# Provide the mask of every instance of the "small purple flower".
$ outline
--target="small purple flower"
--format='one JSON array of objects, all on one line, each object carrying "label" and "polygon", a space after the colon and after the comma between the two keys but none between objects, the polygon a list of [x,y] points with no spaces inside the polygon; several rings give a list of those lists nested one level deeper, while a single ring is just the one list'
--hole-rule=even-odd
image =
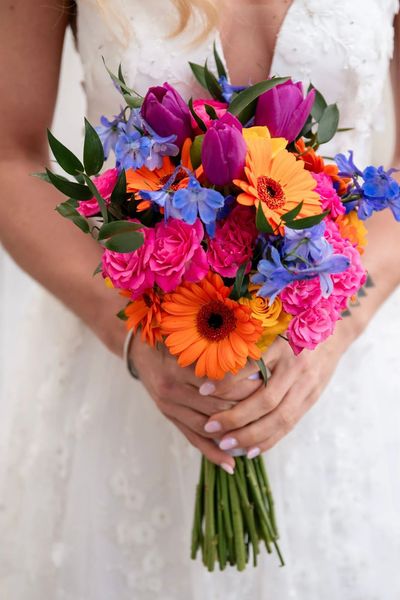
[{"label": "small purple flower", "polygon": [[312,109],[315,99],[315,91],[313,88],[304,99],[303,87],[301,82],[294,83],[292,79],[282,84],[278,85],[261,95],[258,99],[255,118],[255,126],[268,126],[272,137],[283,137],[290,142],[294,141],[301,131]]},{"label": "small purple flower", "polygon": [[114,116],[114,119],[110,121],[104,116],[101,117],[100,122],[102,124],[95,128],[100,138],[103,145],[105,159],[107,159],[110,154],[110,152],[115,150],[116,145],[121,132],[120,127],[123,122],[124,112],[123,110],[119,115]]},{"label": "small purple flower", "polygon": [[151,87],[146,94],[141,110],[141,114],[146,123],[160,136],[165,138],[176,134],[176,145],[181,148],[185,140],[193,137],[193,131],[191,125],[191,116],[188,106],[178,92],[166,82],[163,86]]},{"label": "small purple flower", "polygon": [[225,76],[221,76],[218,81],[222,89],[222,95],[225,101],[229,104],[232,100],[234,94],[239,93],[247,88],[244,86],[235,86],[230,84]]},{"label": "small purple flower", "polygon": [[176,139],[176,135],[172,135],[164,138],[157,135],[158,134],[153,133],[151,137],[151,148],[150,155],[146,162],[146,166],[151,170],[162,167],[163,161],[163,157],[168,156],[176,156],[179,154],[179,150],[178,146],[174,143]]},{"label": "small purple flower", "polygon": [[247,146],[242,134],[242,126],[238,119],[229,113],[225,113],[220,119],[213,121],[211,125],[205,134],[201,152],[202,163],[206,177],[213,185],[223,186],[232,183],[233,179],[238,178],[242,175],[244,167],[247,150]]},{"label": "small purple flower", "polygon": [[134,130],[130,133],[126,133],[120,134],[115,150],[118,168],[127,169],[136,169],[142,167],[150,155],[152,142],[150,138],[142,135],[139,131]]},{"label": "small purple flower", "polygon": [[188,187],[177,190],[174,195],[172,201],[172,207],[177,215],[183,220],[189,224],[194,224],[199,214],[201,220],[206,226],[207,231],[212,237],[215,232],[215,223],[219,209],[223,207],[225,203],[225,197],[217,191],[202,187],[198,181],[194,177],[190,177]]}]

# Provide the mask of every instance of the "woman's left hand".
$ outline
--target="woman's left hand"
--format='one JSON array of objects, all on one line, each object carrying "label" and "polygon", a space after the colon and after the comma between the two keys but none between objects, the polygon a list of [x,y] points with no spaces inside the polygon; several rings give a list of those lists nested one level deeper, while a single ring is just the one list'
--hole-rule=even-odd
[{"label": "woman's left hand", "polygon": [[[272,374],[266,387],[261,384],[256,391],[236,404],[233,408],[210,417],[205,427],[206,432],[213,433],[220,440],[219,445],[222,450],[231,450],[235,448],[245,448],[250,459],[271,448],[289,432],[318,399],[335,371],[338,362],[344,352],[356,336],[350,322],[353,319],[349,318],[340,322],[334,335],[314,351],[304,351],[296,357],[287,342],[279,337],[263,357]],[[212,395],[226,399],[237,398],[241,385],[245,385],[242,372],[240,382],[232,378],[214,384],[216,389],[210,391]],[[257,372],[257,365],[250,366],[246,367],[246,379],[251,372]]]}]

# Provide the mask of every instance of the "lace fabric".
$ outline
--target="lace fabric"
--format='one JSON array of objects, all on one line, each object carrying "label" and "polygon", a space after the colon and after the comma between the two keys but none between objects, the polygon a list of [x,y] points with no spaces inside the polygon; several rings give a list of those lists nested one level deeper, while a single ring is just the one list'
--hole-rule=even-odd
[{"label": "lace fabric", "polygon": [[[16,365],[11,365],[3,388],[10,409],[1,424],[0,458],[0,597],[9,600],[190,600],[338,600],[399,600],[400,519],[397,506],[400,495],[399,461],[400,457],[397,351],[400,332],[400,292],[396,292],[381,309],[368,329],[343,358],[334,378],[320,400],[294,431],[266,456],[277,505],[286,568],[282,569],[266,555],[257,570],[208,574],[200,563],[188,559],[195,482],[198,476],[199,454],[156,409],[141,385],[129,377],[122,362],[110,355],[80,322],[43,291],[38,291],[21,321],[25,343]],[[393,18],[398,2],[367,0],[341,1],[294,0],[279,35],[271,73],[311,81],[332,101],[339,101],[343,127],[351,126],[355,129],[340,136],[324,153],[354,148],[361,163],[370,159],[371,139],[393,45]],[[120,3],[121,13],[129,24],[129,39],[119,42],[92,2],[78,2],[78,43],[84,67],[89,119],[96,122],[100,114],[117,114],[119,102],[101,62],[101,54],[113,69],[121,59],[128,81],[141,93],[149,86],[167,79],[187,97],[200,93],[186,64],[187,59],[202,63],[212,52],[213,33],[202,45],[189,49],[190,32],[179,38],[165,39],[174,18],[169,2],[129,0]]]}]

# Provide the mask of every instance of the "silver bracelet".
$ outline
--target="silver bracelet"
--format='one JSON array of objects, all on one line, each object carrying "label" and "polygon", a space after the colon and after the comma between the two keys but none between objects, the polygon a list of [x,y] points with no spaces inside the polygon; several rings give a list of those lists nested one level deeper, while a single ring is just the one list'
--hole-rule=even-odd
[{"label": "silver bracelet", "polygon": [[134,339],[134,333],[133,329],[130,329],[125,339],[123,350],[123,359],[131,376],[138,380],[140,379],[139,374],[130,356],[130,351],[133,339]]}]

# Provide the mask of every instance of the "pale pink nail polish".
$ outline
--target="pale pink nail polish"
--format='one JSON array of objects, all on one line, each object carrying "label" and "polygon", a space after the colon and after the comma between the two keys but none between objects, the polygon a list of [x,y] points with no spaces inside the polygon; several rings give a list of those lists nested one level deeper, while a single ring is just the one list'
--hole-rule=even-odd
[{"label": "pale pink nail polish", "polygon": [[203,383],[199,389],[199,391],[200,395],[207,396],[212,394],[215,392],[216,388],[214,384],[210,382],[206,381],[207,382]]},{"label": "pale pink nail polish", "polygon": [[261,451],[260,448],[256,447],[254,448],[253,448],[247,452],[247,458],[249,459],[253,459],[260,455]]},{"label": "pale pink nail polish", "polygon": [[221,463],[221,468],[225,470],[228,474],[233,475],[234,473],[234,468],[230,465],[227,463]]},{"label": "pale pink nail polish", "polygon": [[221,450],[230,450],[238,446],[238,442],[236,439],[232,438],[225,438],[220,442],[219,446]]},{"label": "pale pink nail polish", "polygon": [[255,373],[251,374],[248,378],[248,380],[259,380],[260,378],[260,372]]},{"label": "pale pink nail polish", "polygon": [[204,430],[208,433],[215,433],[221,431],[222,428],[220,423],[216,421],[210,421],[204,426]]}]

